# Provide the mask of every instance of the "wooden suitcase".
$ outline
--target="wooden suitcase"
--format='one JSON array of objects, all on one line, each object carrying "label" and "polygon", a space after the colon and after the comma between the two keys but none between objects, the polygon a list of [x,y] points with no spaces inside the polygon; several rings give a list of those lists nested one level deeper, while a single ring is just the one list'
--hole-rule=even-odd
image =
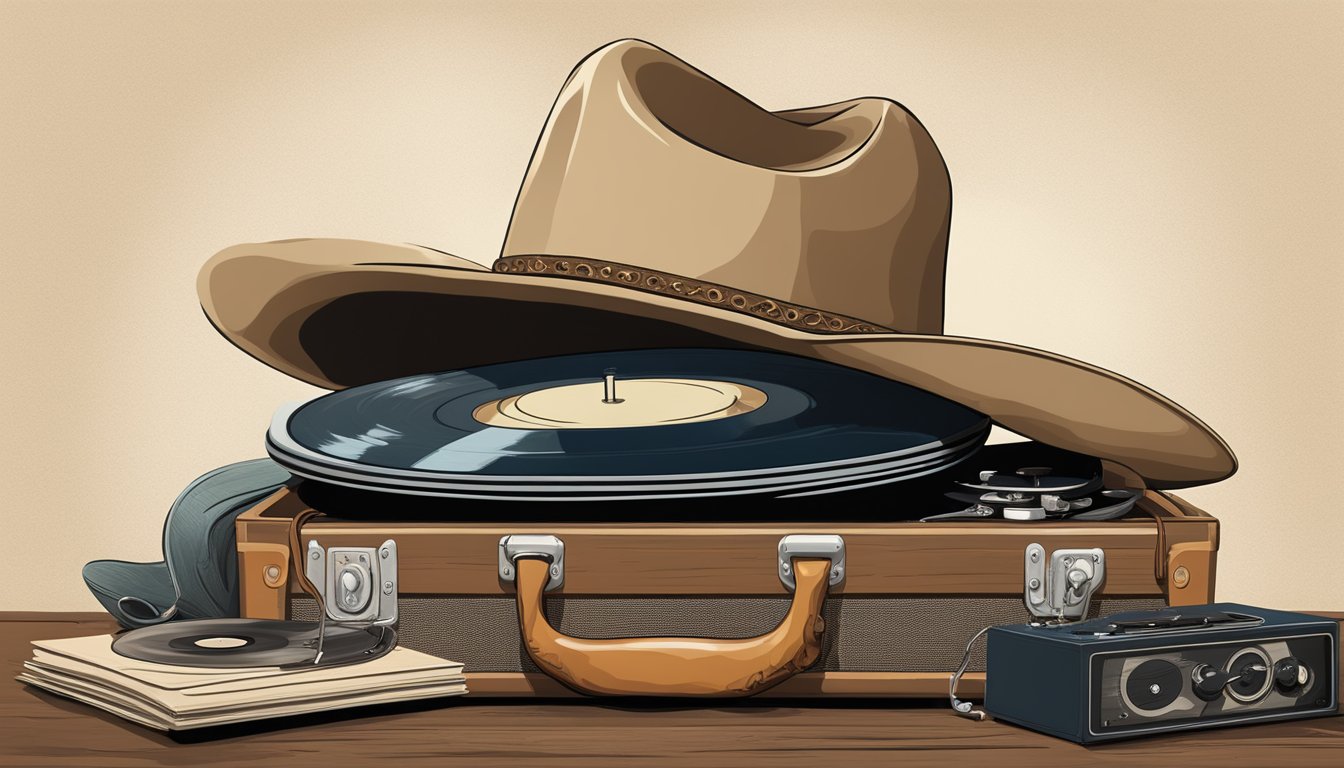
[{"label": "wooden suitcase", "polygon": [[[971,637],[984,626],[1025,621],[1028,546],[1038,543],[1045,558],[1062,549],[1102,548],[1105,576],[1088,615],[1213,601],[1219,522],[1172,494],[1148,490],[1130,517],[1110,522],[855,522],[824,500],[810,520],[774,520],[761,510],[733,520],[687,521],[685,514],[631,522],[607,513],[564,518],[530,505],[486,523],[467,515],[339,518],[318,516],[300,530],[303,546],[315,538],[323,546],[377,547],[388,538],[397,541],[399,632],[401,644],[465,663],[472,696],[571,696],[578,691],[603,694],[930,697],[947,695],[948,681]],[[316,619],[316,602],[300,591],[291,573],[290,521],[312,505],[300,486],[281,490],[236,520],[243,617]],[[557,588],[543,591],[557,570],[548,559],[520,558],[513,574],[500,554],[503,537],[542,534],[563,541],[563,578]],[[843,562],[808,556],[793,560],[793,580],[779,549],[784,536],[840,536]],[[984,648],[977,648],[959,693],[983,693]]]}]

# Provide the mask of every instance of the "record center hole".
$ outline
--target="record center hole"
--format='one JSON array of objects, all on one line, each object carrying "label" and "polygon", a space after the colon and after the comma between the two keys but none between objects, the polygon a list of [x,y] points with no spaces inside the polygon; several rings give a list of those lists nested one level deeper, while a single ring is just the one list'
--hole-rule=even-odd
[{"label": "record center hole", "polygon": [[194,645],[202,648],[213,649],[229,649],[241,647],[249,643],[246,639],[235,637],[211,637],[199,639],[194,641]]}]

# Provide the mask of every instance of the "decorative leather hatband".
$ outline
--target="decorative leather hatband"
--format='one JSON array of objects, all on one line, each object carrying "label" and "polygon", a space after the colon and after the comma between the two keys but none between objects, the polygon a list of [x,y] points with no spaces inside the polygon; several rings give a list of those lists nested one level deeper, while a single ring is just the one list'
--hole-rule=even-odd
[{"label": "decorative leather hatband", "polygon": [[492,266],[493,271],[499,273],[540,275],[570,278],[610,284],[693,301],[705,305],[745,314],[795,329],[816,333],[846,334],[891,333],[895,331],[860,319],[771,298],[715,283],[654,270],[607,261],[566,257],[528,255],[500,258]]}]

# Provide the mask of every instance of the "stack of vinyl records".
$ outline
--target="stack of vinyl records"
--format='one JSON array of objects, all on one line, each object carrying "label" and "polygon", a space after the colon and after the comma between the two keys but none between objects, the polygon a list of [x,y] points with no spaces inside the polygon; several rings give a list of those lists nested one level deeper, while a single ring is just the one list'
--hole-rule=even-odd
[{"label": "stack of vinyl records", "polygon": [[[172,731],[223,725],[344,708],[466,694],[462,665],[399,646],[376,658],[353,665],[301,666],[208,667],[154,663],[125,656],[113,650],[114,636],[104,635],[34,642],[34,655],[17,679],[82,702],[153,729]],[[236,637],[200,638],[197,646],[227,655]],[[253,638],[252,643],[265,644],[266,637]]]},{"label": "stack of vinyl records", "polygon": [[957,464],[980,449],[991,427],[985,416],[913,387],[812,360],[773,353],[717,350],[649,350],[554,357],[415,376],[355,387],[280,410],[266,436],[270,456],[298,476],[328,484],[413,495],[508,501],[609,501],[744,496],[794,497],[854,490],[927,476]]}]

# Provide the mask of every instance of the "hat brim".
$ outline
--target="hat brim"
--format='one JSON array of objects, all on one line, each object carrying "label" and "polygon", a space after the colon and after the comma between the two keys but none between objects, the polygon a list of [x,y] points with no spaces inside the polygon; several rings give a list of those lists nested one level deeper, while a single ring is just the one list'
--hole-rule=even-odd
[{"label": "hat brim", "polygon": [[337,389],[414,374],[563,354],[672,347],[708,347],[770,350],[822,360],[919,387],[983,413],[1007,429],[1040,442],[1117,463],[1139,475],[1151,488],[1178,488],[1218,481],[1236,472],[1237,460],[1226,443],[1193,414],[1151,389],[1113,372],[1053,353],[997,341],[937,335],[891,334],[830,335],[798,331],[762,319],[641,290],[562,277],[495,273],[473,262],[426,248],[348,240],[309,239],[238,245],[220,252],[203,267],[197,286],[206,316],[228,340],[267,365],[316,386]]}]

